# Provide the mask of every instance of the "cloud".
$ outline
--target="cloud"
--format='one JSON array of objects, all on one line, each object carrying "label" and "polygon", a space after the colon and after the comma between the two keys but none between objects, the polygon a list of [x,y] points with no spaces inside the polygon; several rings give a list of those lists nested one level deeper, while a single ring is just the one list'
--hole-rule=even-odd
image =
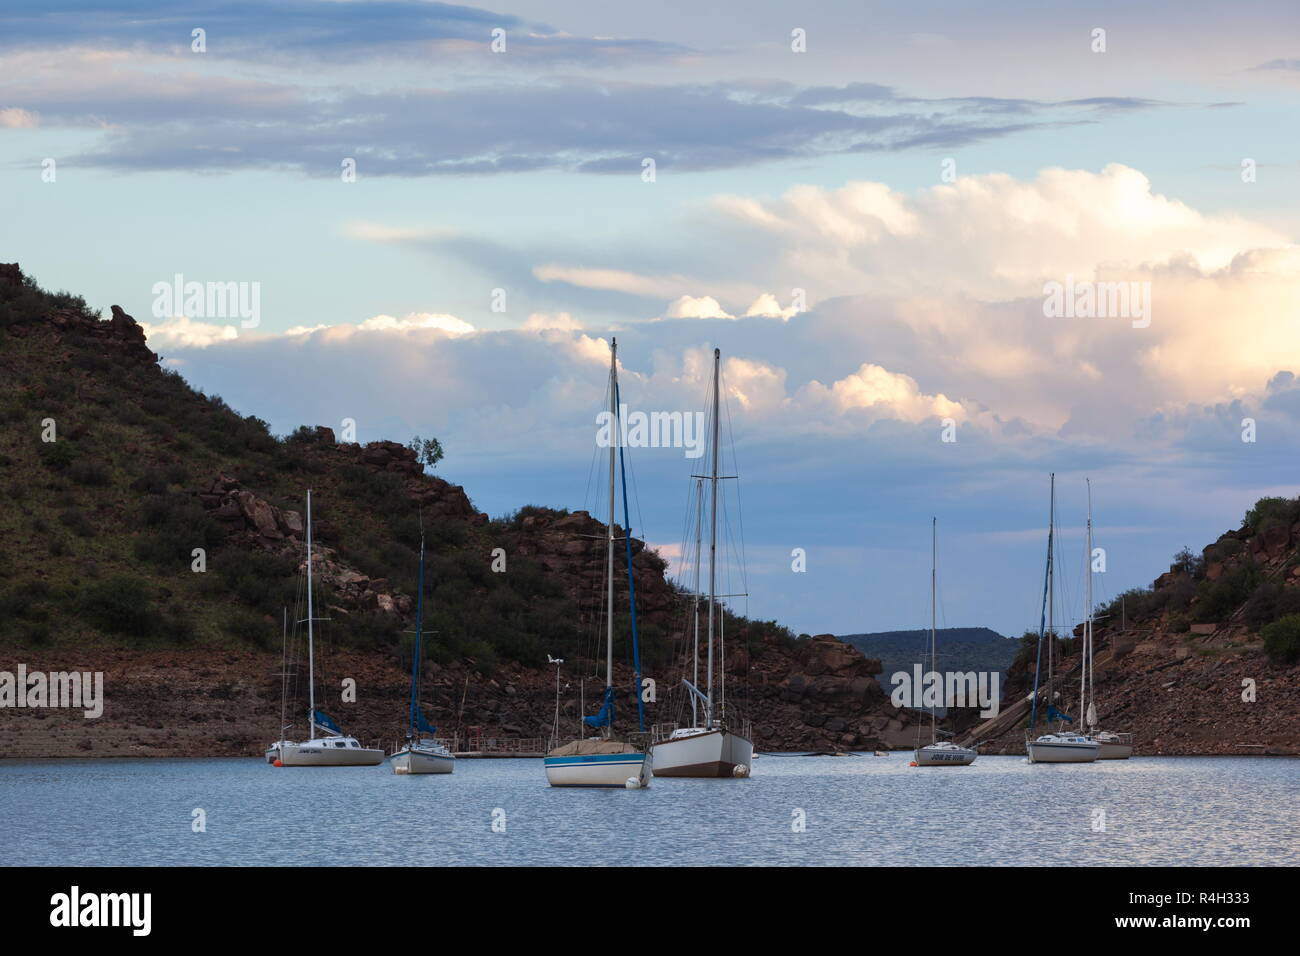
[{"label": "cloud", "polygon": [[410,313],[400,319],[385,314],[377,315],[362,322],[358,327],[362,331],[397,331],[401,332],[419,329],[435,329],[457,335],[472,333],[475,329],[470,323],[448,314],[422,313]]},{"label": "cloud", "polygon": [[567,312],[553,313],[534,312],[530,315],[523,325],[523,329],[532,331],[555,330],[577,331],[583,329],[583,323],[576,319]]},{"label": "cloud", "polygon": [[122,0],[89,3],[72,0],[51,0],[23,17],[10,19],[0,37],[0,50],[40,48],[54,43],[136,53],[190,55],[191,24],[203,27],[210,54],[258,64],[290,58],[321,63],[346,63],[381,57],[387,60],[491,55],[492,30],[504,30],[508,54],[532,62],[618,64],[684,56],[690,49],[672,42],[633,38],[577,36],[533,20],[468,6],[413,0],[374,0],[370,2],[311,2],[307,0],[285,0],[271,9],[234,2],[201,3],[196,0],[175,0],[164,13],[148,3]]},{"label": "cloud", "polygon": [[736,241],[744,240],[788,282],[820,290],[819,298],[869,288],[902,294],[925,288],[956,291],[989,299],[1040,293],[1044,281],[1072,275],[1093,277],[1098,269],[1153,268],[1179,263],[1210,271],[1227,267],[1237,255],[1259,248],[1290,246],[1289,239],[1275,229],[1230,214],[1210,215],[1153,191],[1149,180],[1139,170],[1113,163],[1099,172],[1050,168],[1025,182],[1004,174],[971,175],[906,196],[878,182],[853,182],[836,189],[797,185],[775,200],[723,195],[712,202],[713,222]]},{"label": "cloud", "polygon": [[40,118],[38,114],[16,107],[0,108],[0,128],[18,129],[35,128],[40,125]]},{"label": "cloud", "polygon": [[151,347],[155,349],[202,349],[221,342],[229,342],[238,339],[238,328],[232,325],[222,325],[197,321],[181,315],[169,317],[158,323],[140,322]]},{"label": "cloud", "polygon": [[666,318],[719,318],[730,319],[735,317],[724,311],[718,301],[711,296],[694,297],[687,295],[682,295],[669,304],[664,314]]},{"label": "cloud", "polygon": [[345,223],[339,231],[346,237],[371,242],[419,242],[452,238],[457,235],[456,231],[447,227],[426,226],[420,227],[398,226],[372,222],[356,221]]},{"label": "cloud", "polygon": [[876,365],[864,362],[855,373],[837,381],[828,387],[815,380],[804,387],[804,394],[810,402],[823,405],[841,413],[851,410],[867,410],[877,417],[885,417],[914,422],[924,421],[931,418],[951,418],[959,422],[967,417],[966,411],[960,403],[952,401],[942,394],[934,395],[922,394],[915,380],[904,374],[893,373]]},{"label": "cloud", "polygon": [[[306,175],[337,175],[342,157],[356,159],[358,177],[485,175],[547,170],[638,176],[647,156],[662,170],[705,171],[824,156],[966,145],[1062,124],[1096,123],[1110,113],[1174,105],[1124,97],[1047,101],[990,97],[922,98],[869,82],[833,87],[733,80],[691,83],[618,80],[553,69],[570,58],[591,69],[637,61],[639,55],[667,65],[690,51],[664,42],[577,37],[486,11],[444,5],[385,0],[365,3],[296,3],[276,12],[275,30],[242,7],[229,7],[220,21],[211,8],[183,8],[162,18],[142,9],[127,27],[112,20],[112,5],[51,25],[47,14],[21,23],[0,45],[0,102],[40,117],[45,126],[80,128],[99,134],[93,146],[74,157],[78,164],[118,170],[287,170]],[[429,58],[431,48],[441,57],[469,57],[479,73],[450,71],[434,79],[376,82],[373,69],[341,65],[328,86],[304,71],[304,60],[351,61],[369,56]],[[190,53],[188,32],[176,23],[210,22],[209,53]],[[507,29],[510,53],[489,52],[490,29]]]}]

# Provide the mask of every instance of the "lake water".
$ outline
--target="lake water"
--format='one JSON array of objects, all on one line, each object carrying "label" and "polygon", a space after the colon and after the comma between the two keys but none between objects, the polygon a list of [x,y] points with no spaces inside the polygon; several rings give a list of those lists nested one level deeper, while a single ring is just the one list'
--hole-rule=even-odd
[{"label": "lake water", "polygon": [[[454,775],[398,777],[387,768],[275,768],[258,759],[0,761],[0,863],[15,865],[243,865],[276,864],[360,865],[781,864],[787,865],[1152,864],[1300,865],[1300,761],[1284,758],[1138,758],[1079,766],[1029,765],[1022,757],[982,757],[969,768],[909,768],[910,752],[882,757],[761,756],[749,780],[657,780],[645,791],[557,790],[546,786],[541,760],[460,760]],[[193,809],[206,811],[206,832],[192,832]],[[493,832],[493,815],[505,822],[505,832]],[[806,830],[794,832],[801,811]]]}]

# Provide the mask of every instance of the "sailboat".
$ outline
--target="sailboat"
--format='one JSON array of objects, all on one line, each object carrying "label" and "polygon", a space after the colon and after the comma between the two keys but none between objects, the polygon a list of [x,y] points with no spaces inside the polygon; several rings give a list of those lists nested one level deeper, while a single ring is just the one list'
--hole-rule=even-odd
[{"label": "sailboat", "polygon": [[[978,755],[973,748],[962,747],[951,741],[938,741],[936,709],[932,702],[931,708],[932,742],[925,746],[917,746],[914,755],[916,766],[964,766],[972,764]],[[932,518],[931,630],[931,672],[938,674],[936,633],[937,519]]]},{"label": "sailboat", "polygon": [[[1054,648],[1055,644],[1053,576],[1054,568],[1054,532],[1055,510],[1054,473],[1052,474],[1047,557],[1043,606],[1045,619],[1041,616],[1030,727],[1026,735],[1027,754],[1031,763],[1076,763],[1093,762],[1097,759],[1101,746],[1099,742],[1083,734],[1063,730],[1064,722],[1072,720],[1055,708],[1056,697],[1054,675]],[[1047,719],[1058,719],[1060,730],[1035,737],[1039,702],[1039,683],[1046,634],[1048,680],[1046,687]]]},{"label": "sailboat", "polygon": [[[292,767],[311,766],[372,766],[380,764],[384,758],[383,749],[363,748],[356,738],[345,735],[329,716],[315,706],[314,683],[314,643],[312,591],[312,539],[311,492],[309,488],[306,501],[306,616],[309,662],[308,684],[309,690],[309,707],[308,714],[309,740],[302,742],[289,742],[282,738],[268,749],[267,759],[276,766]],[[316,737],[319,729],[323,736]],[[281,735],[285,729],[282,721]]]},{"label": "sailboat", "polygon": [[[599,737],[577,739],[549,751],[544,758],[544,767],[548,782],[552,787],[639,788],[650,783],[649,754],[631,744],[613,737],[615,701],[613,674],[615,504],[615,476],[621,442],[618,422],[617,341],[611,338],[611,359],[609,385],[610,408],[609,505],[607,528],[606,583],[606,679],[602,707],[596,715],[583,717],[584,726],[601,729]],[[627,532],[629,581],[632,575],[629,525]],[[635,596],[631,593],[630,602],[635,623]],[[637,673],[638,701],[640,680],[638,662]],[[624,496],[626,516],[626,482],[624,478]],[[634,646],[637,641],[633,624]]]},{"label": "sailboat", "polygon": [[419,680],[420,676],[425,562],[424,538],[422,534],[419,561],[419,576],[413,650],[412,673],[407,736],[404,745],[395,749],[391,756],[393,774],[448,774],[454,772],[456,758],[444,745],[432,738],[420,738],[421,733],[436,734],[437,728],[429,724],[419,704]]},{"label": "sailboat", "polygon": [[[667,738],[652,742],[653,772],[658,777],[748,777],[753,759],[753,743],[749,737],[728,725],[725,704],[725,683],[715,706],[714,687],[715,657],[715,619],[723,618],[717,604],[717,569],[716,564],[720,415],[720,349],[714,348],[712,407],[712,445],[710,483],[709,595],[707,605],[707,651],[706,688],[701,692],[696,683],[683,679],[683,683],[692,696],[693,712],[696,718],[702,706],[704,720],[691,727],[674,729]],[[698,669],[698,630],[694,654],[695,674]]]},{"label": "sailboat", "polygon": [[1086,545],[1086,590],[1087,616],[1083,635],[1084,645],[1081,669],[1080,709],[1085,712],[1085,722],[1088,728],[1088,736],[1100,744],[1098,759],[1126,759],[1132,756],[1132,733],[1120,733],[1099,729],[1095,704],[1095,688],[1093,683],[1094,629],[1094,615],[1092,589],[1092,555],[1093,551],[1091,481],[1086,479],[1088,494],[1088,507]]}]

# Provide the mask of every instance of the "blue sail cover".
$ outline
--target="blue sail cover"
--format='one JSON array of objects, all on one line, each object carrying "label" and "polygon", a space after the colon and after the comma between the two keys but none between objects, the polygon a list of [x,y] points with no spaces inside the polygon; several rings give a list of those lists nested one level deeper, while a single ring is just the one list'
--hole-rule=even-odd
[{"label": "blue sail cover", "polygon": [[437,727],[430,724],[427,720],[421,708],[417,707],[416,712],[416,727],[418,731],[433,734],[437,733]]},{"label": "blue sail cover", "polygon": [[335,734],[341,735],[342,731],[334,721],[326,714],[318,708],[314,713],[314,720],[317,725]]},{"label": "blue sail cover", "polygon": [[1059,711],[1053,706],[1049,704],[1048,707],[1048,720],[1056,719],[1071,723],[1073,722],[1072,717]]},{"label": "blue sail cover", "polygon": [[614,714],[614,687],[606,687],[603,705],[600,711],[597,715],[584,717],[583,720],[586,725],[596,728],[612,725]]}]

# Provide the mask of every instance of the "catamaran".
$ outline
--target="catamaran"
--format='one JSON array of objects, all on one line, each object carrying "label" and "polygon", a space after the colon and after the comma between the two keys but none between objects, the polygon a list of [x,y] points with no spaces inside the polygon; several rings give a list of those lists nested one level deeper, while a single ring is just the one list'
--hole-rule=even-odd
[{"label": "catamaran", "polygon": [[[938,741],[936,706],[932,702],[931,709],[932,740],[930,744],[915,748],[914,759],[917,766],[964,766],[972,764],[978,755],[973,748],[962,747],[951,741]],[[936,629],[937,553],[937,519],[932,519],[931,631],[931,672],[938,675]]]},{"label": "catamaran", "polygon": [[[658,777],[748,777],[753,759],[753,746],[751,738],[728,724],[725,699],[725,684],[721,685],[715,709],[714,684],[715,660],[715,618],[721,623],[723,617],[717,605],[717,569],[716,565],[720,415],[720,350],[715,347],[713,372],[710,491],[709,595],[707,605],[707,661],[705,690],[701,691],[695,682],[683,679],[683,684],[691,695],[693,716],[697,717],[702,707],[703,722],[687,728],[674,729],[667,736],[652,743],[653,773]],[[698,674],[698,619],[697,615],[693,674]]]},{"label": "catamaran", "polygon": [[413,650],[412,673],[407,733],[404,745],[395,748],[391,756],[393,774],[448,774],[454,772],[456,758],[444,745],[432,737],[422,738],[421,733],[436,734],[437,728],[429,724],[419,704],[419,680],[420,676],[425,562],[424,538],[422,534],[420,546],[419,576]]},{"label": "catamaran", "polygon": [[[650,783],[649,754],[632,744],[615,738],[613,732],[615,697],[613,673],[615,505],[616,501],[615,478],[622,445],[619,424],[616,339],[611,338],[611,359],[609,383],[610,413],[610,436],[608,476],[609,505],[607,526],[606,585],[606,680],[602,707],[595,716],[583,716],[583,726],[601,730],[598,737],[577,739],[549,751],[543,760],[548,783],[553,787],[642,788]],[[626,478],[624,474],[623,486],[633,644],[636,655],[635,595],[632,580],[631,530],[628,521]],[[640,671],[638,658],[636,670],[638,708],[640,713]]]},{"label": "catamaran", "polygon": [[[362,747],[356,738],[345,735],[329,716],[315,707],[314,684],[314,643],[312,589],[312,538],[311,493],[309,488],[306,501],[306,616],[309,669],[308,675],[309,703],[308,716],[309,740],[301,742],[289,742],[282,737],[267,749],[267,761],[278,767],[327,766],[375,766],[384,760],[384,752],[380,749]],[[281,735],[286,729],[282,720]],[[323,736],[317,737],[318,728]]]},{"label": "catamaran", "polygon": [[1132,756],[1132,733],[1120,733],[1099,729],[1095,701],[1095,688],[1093,683],[1094,629],[1094,616],[1092,586],[1093,564],[1092,505],[1090,480],[1086,479],[1088,494],[1088,507],[1086,545],[1086,591],[1087,613],[1083,636],[1084,646],[1081,668],[1080,709],[1085,712],[1085,722],[1088,728],[1088,736],[1100,744],[1098,759],[1126,759]]},{"label": "catamaran", "polygon": [[[1064,723],[1073,719],[1057,710],[1054,674],[1055,663],[1054,596],[1053,591],[1055,498],[1053,473],[1051,480],[1047,559],[1043,605],[1038,643],[1030,727],[1026,735],[1027,754],[1031,763],[1074,763],[1095,762],[1102,746],[1099,742],[1081,733],[1064,731]],[[1035,736],[1039,701],[1039,684],[1045,635],[1047,650],[1046,714],[1048,720],[1058,719],[1058,731]]]}]

